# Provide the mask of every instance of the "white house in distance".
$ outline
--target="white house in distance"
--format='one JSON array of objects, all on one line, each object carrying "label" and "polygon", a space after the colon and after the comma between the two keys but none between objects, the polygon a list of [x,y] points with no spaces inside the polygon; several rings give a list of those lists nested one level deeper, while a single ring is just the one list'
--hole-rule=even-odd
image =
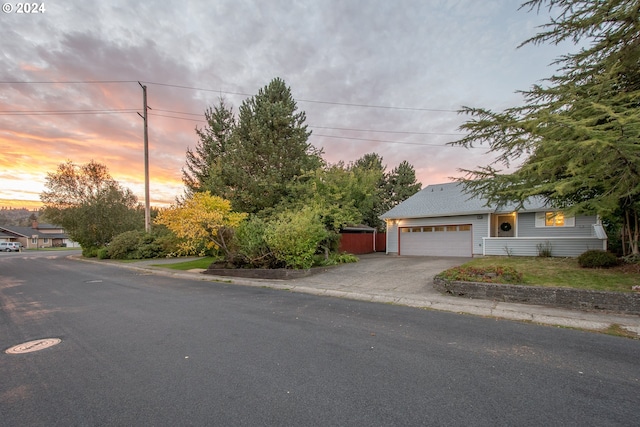
[{"label": "white house in distance", "polygon": [[539,200],[529,200],[521,210],[516,212],[513,207],[487,207],[485,200],[465,193],[463,185],[455,182],[428,186],[382,215],[387,224],[387,253],[396,255],[469,257],[483,255],[538,256],[543,251],[550,251],[551,256],[566,257],[576,257],[588,250],[595,249],[606,250],[608,238],[597,215],[570,217],[551,209]]}]

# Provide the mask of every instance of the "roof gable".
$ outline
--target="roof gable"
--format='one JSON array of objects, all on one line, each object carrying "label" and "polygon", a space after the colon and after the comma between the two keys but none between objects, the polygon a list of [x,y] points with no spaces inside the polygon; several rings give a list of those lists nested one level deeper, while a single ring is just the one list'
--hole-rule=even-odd
[{"label": "roof gable", "polygon": [[[382,215],[381,219],[421,218],[480,214],[498,212],[510,212],[515,209],[515,205],[505,206],[499,208],[494,206],[487,206],[486,198],[474,197],[465,192],[463,184],[456,182],[429,185]],[[533,211],[545,209],[546,207],[541,198],[529,199],[525,204],[523,211]]]}]

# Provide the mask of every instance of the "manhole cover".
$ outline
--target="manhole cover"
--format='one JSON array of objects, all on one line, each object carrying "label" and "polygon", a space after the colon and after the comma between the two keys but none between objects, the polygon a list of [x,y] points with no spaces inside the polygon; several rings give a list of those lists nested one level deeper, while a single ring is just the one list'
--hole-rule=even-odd
[{"label": "manhole cover", "polygon": [[10,354],[19,354],[33,352],[45,349],[46,348],[51,347],[60,343],[62,339],[54,338],[45,338],[31,341],[17,345],[6,350],[5,353]]}]

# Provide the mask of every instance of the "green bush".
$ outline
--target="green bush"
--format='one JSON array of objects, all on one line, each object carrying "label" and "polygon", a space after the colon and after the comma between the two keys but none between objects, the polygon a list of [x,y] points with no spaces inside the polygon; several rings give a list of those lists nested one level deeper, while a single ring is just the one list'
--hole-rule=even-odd
[{"label": "green bush", "polygon": [[265,230],[265,240],[276,258],[284,263],[287,268],[300,269],[307,269],[312,267],[314,263],[314,256],[320,243],[326,238],[328,233],[317,212],[310,208],[306,208],[298,211],[286,211],[282,213],[273,221],[268,224]]},{"label": "green bush", "polygon": [[110,243],[108,249],[108,257],[114,259],[132,259],[131,255],[137,250],[141,236],[145,233],[141,231],[128,231],[115,236]]},{"label": "green bush", "polygon": [[341,253],[331,252],[328,257],[328,260],[324,255],[320,256],[317,256],[317,264],[320,265],[325,265],[325,266],[342,264],[347,263],[353,263],[359,261],[358,257],[352,254],[344,252]]},{"label": "green bush", "polygon": [[117,259],[149,259],[163,257],[175,250],[176,246],[175,239],[170,236],[168,232],[152,233],[150,234],[139,230],[137,231],[128,231],[115,236],[110,243],[107,249],[107,254],[108,258]]},{"label": "green bush", "polygon": [[97,250],[96,255],[98,259],[109,259],[108,250],[106,247],[102,247]]},{"label": "green bush", "polygon": [[88,246],[90,247],[82,247],[82,256],[85,257],[89,258],[93,258],[97,257],[97,253],[99,248],[92,246]]},{"label": "green bush", "polygon": [[607,268],[615,266],[619,264],[619,261],[615,254],[606,251],[600,250],[588,250],[580,255],[578,258],[578,262],[581,267],[586,268]]},{"label": "green bush", "polygon": [[266,222],[259,217],[254,216],[242,222],[235,231],[233,249],[233,257],[235,262],[241,264],[245,264],[254,268],[268,268],[273,266],[275,259],[274,255],[271,251],[265,239],[265,234],[267,226]]}]

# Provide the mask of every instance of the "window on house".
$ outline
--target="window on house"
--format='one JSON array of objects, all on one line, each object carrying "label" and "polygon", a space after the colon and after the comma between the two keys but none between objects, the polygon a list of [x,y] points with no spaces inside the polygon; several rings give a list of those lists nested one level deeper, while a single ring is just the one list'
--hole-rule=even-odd
[{"label": "window on house", "polygon": [[535,227],[575,227],[575,217],[566,215],[560,211],[548,211],[546,212],[540,212],[536,213]]},{"label": "window on house", "polygon": [[43,241],[43,243],[47,244],[49,241],[49,239],[48,238],[44,238]]},{"label": "window on house", "polygon": [[545,226],[549,227],[552,226],[564,226],[565,224],[565,218],[563,213],[561,212],[545,212]]},{"label": "window on house", "polygon": [[37,239],[33,238],[31,240],[32,245],[33,244],[37,244]]},{"label": "window on house", "polygon": [[457,226],[446,226],[446,231],[449,232],[453,232],[457,231]]}]

